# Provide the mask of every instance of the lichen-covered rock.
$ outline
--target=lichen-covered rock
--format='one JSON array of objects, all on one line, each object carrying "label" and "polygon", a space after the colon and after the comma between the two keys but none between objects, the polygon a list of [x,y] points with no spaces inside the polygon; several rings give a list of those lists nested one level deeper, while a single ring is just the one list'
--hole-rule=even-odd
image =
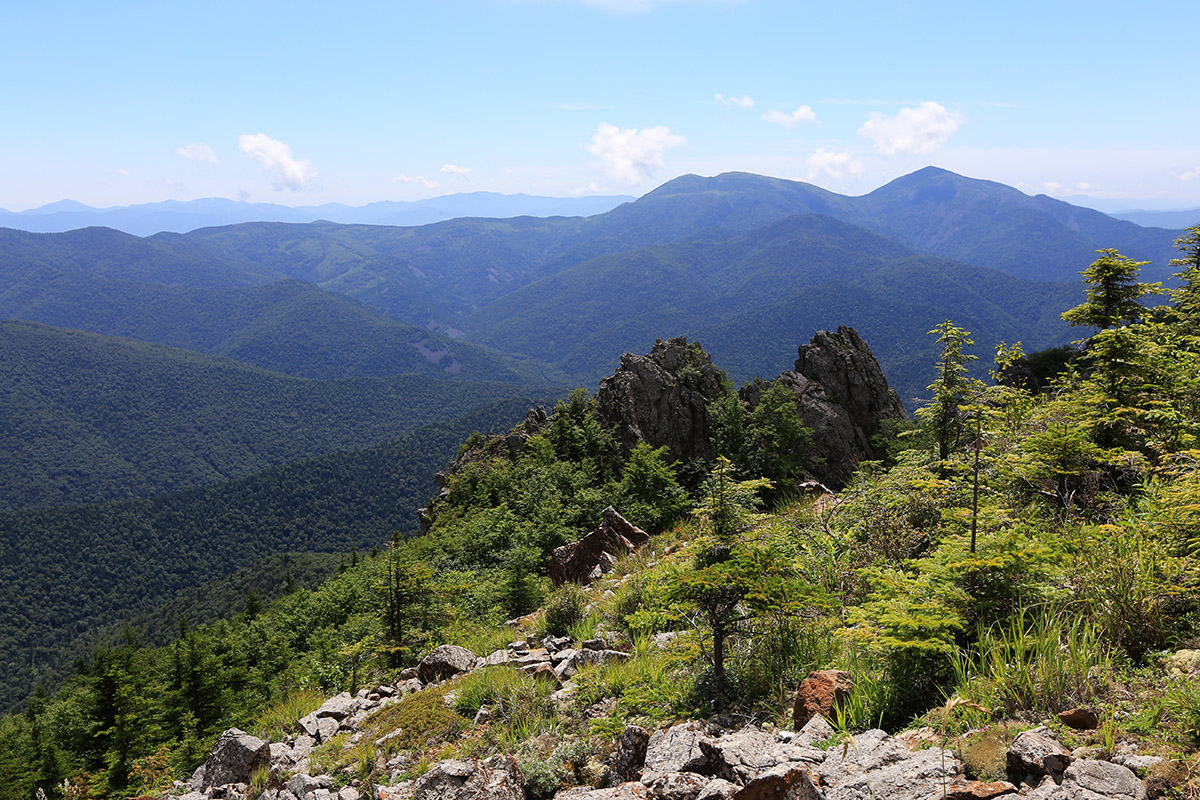
[{"label": "lichen-covered rock", "polygon": [[649,787],[652,795],[657,800],[694,800],[707,785],[711,781],[710,777],[688,772],[668,773],[656,778]]},{"label": "lichen-covered rock", "polygon": [[232,728],[223,732],[214,744],[209,757],[193,776],[191,784],[194,789],[202,792],[210,788],[239,783],[249,783],[253,771],[269,765],[271,756],[270,744],[237,728]]},{"label": "lichen-covered rock", "polygon": [[557,792],[552,800],[652,800],[653,796],[648,788],[640,782],[628,782],[612,788],[592,789],[588,787],[575,787]]},{"label": "lichen-covered rock", "polygon": [[359,701],[354,698],[347,692],[343,692],[325,701],[313,714],[318,718],[329,717],[340,721],[348,717],[360,708]]},{"label": "lichen-covered rock", "polygon": [[552,554],[549,570],[550,576],[555,585],[571,582],[587,584],[611,570],[619,558],[624,557],[649,540],[649,535],[630,523],[610,506],[603,510],[601,524],[578,541],[556,548]]},{"label": "lichen-covered rock", "polygon": [[715,739],[701,739],[699,745],[706,758],[705,768],[708,773],[741,785],[781,765],[793,766],[797,764],[809,767],[822,763],[826,755],[824,751],[798,744],[779,742],[775,736],[753,727],[748,727],[739,731],[727,734]]},{"label": "lichen-covered rock", "polygon": [[474,668],[479,660],[476,655],[466,648],[455,645],[441,645],[430,652],[417,666],[418,678],[425,683],[446,679],[461,673],[470,671]]},{"label": "lichen-covered rock", "polygon": [[710,741],[716,736],[705,723],[693,721],[676,725],[668,729],[656,731],[652,734],[648,742],[642,777],[643,783],[650,783],[662,774],[673,772],[706,772],[707,757],[701,746],[702,741]]},{"label": "lichen-covered rock", "polygon": [[521,774],[514,760],[507,756],[493,756],[482,761],[445,760],[437,763],[414,783],[412,800],[524,800],[524,792],[521,786]]},{"label": "lichen-covered rock", "polygon": [[613,757],[610,775],[610,781],[613,786],[626,782],[639,780],[647,752],[647,746],[651,736],[648,730],[640,726],[630,725],[625,728]]},{"label": "lichen-covered rock", "polygon": [[[836,332],[818,331],[809,343],[799,347],[794,371],[783,372],[776,380],[796,394],[801,419],[812,430],[814,451],[824,462],[816,473],[823,483],[836,488],[846,485],[860,461],[883,456],[873,439],[882,431],[884,420],[903,420],[908,416],[897,394],[889,385],[869,347],[853,328],[840,325]],[[745,386],[739,395],[751,407],[755,406],[772,382],[758,381]]]},{"label": "lichen-covered rock", "polygon": [[935,797],[944,800],[990,800],[1011,795],[1015,796],[1017,787],[1006,781],[971,781],[964,783],[954,783],[947,786],[941,792],[935,791],[930,800]]},{"label": "lichen-covered rock", "polygon": [[1061,785],[1047,796],[1050,800],[1145,800],[1147,792],[1143,783],[1135,774],[1125,767],[1111,762],[1095,760],[1081,760],[1073,763],[1065,769]]},{"label": "lichen-covered rock", "polygon": [[1071,752],[1055,738],[1049,728],[1039,727],[1021,733],[1014,740],[1007,753],[1007,765],[1010,772],[1016,775],[1023,775],[1027,774],[1037,776],[1050,775],[1057,780],[1072,761]]}]

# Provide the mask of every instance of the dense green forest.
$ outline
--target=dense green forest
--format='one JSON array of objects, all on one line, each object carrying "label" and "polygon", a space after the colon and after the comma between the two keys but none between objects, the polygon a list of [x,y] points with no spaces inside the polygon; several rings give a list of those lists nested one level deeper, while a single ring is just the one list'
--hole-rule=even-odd
[{"label": "dense green forest", "polygon": [[0,388],[0,510],[145,497],[249,475],[269,467],[327,453],[365,448],[432,421],[456,416],[487,402],[511,396],[519,390],[511,384],[469,382],[415,375],[321,381],[296,378],[182,350],[21,322],[0,322],[0,359],[5,363]]},{"label": "dense green forest", "polygon": [[[67,777],[78,792],[110,796],[148,791],[198,764],[214,734],[229,724],[277,735],[325,693],[387,679],[439,642],[458,642],[485,653],[512,638],[500,621],[544,605],[534,631],[588,636],[603,628],[634,651],[631,663],[581,673],[576,704],[606,699],[605,716],[587,723],[579,708],[542,702],[532,681],[467,678],[444,724],[422,741],[442,758],[457,753],[513,752],[527,768],[527,789],[539,796],[572,778],[566,754],[546,760],[533,743],[540,731],[570,737],[581,748],[604,748],[630,721],[652,724],[721,711],[783,722],[796,682],[811,669],[838,667],[853,673],[855,688],[838,725],[846,730],[926,724],[945,734],[989,729],[1010,719],[1040,719],[1069,705],[1090,704],[1108,720],[1095,739],[1101,749],[1122,737],[1192,765],[1200,738],[1200,680],[1167,680],[1161,664],[1169,651],[1200,632],[1200,573],[1196,533],[1200,520],[1200,299],[1200,228],[1181,240],[1181,282],[1166,305],[1154,306],[1157,286],[1139,281],[1138,263],[1107,250],[1084,272],[1087,298],[1063,316],[1084,335],[1076,351],[1026,355],[1016,343],[999,349],[989,382],[972,378],[967,367],[976,356],[969,332],[947,320],[934,327],[931,400],[891,443],[886,461],[866,463],[841,495],[814,503],[787,490],[804,470],[803,436],[785,402],[762,414],[739,408],[727,385],[707,481],[644,445],[624,454],[583,392],[562,403],[515,451],[503,439],[473,436],[462,445],[428,532],[356,561],[315,591],[295,590],[267,608],[249,607],[235,618],[190,630],[168,647],[141,650],[131,642],[95,652],[59,692],[34,696],[25,713],[0,720],[0,781],[6,798],[26,797],[35,785],[52,792]],[[570,585],[552,591],[544,574],[548,551],[594,525],[600,508],[613,502],[658,536],[594,591]],[[329,756],[365,781],[381,780],[373,744]],[[491,697],[503,699],[501,718],[481,738],[458,739],[480,704]],[[1003,767],[982,759],[968,764],[975,777],[1003,776]],[[671,631],[679,643],[664,650],[646,646],[649,635]],[[768,492],[776,503],[768,514],[754,508]]]},{"label": "dense green forest", "polygon": [[407,536],[417,531],[415,511],[434,490],[434,476],[470,432],[505,426],[525,412],[530,400],[496,402],[452,421],[430,424],[375,447],[279,466],[245,478],[150,499],[29,510],[0,514],[0,590],[6,613],[0,621],[0,705],[9,709],[21,701],[37,682],[53,683],[64,674],[94,630],[142,612],[157,600],[163,601],[271,555],[292,551],[348,552],[354,546],[364,551],[389,540],[395,531]]},{"label": "dense green forest", "polygon": [[546,382],[542,371],[474,345],[424,328],[398,322],[352,299],[291,278],[264,286],[208,288],[99,279],[46,268],[0,293],[0,317],[25,320],[108,335],[127,337],[229,358],[297,377],[324,379],[421,373],[436,377],[520,383]]}]

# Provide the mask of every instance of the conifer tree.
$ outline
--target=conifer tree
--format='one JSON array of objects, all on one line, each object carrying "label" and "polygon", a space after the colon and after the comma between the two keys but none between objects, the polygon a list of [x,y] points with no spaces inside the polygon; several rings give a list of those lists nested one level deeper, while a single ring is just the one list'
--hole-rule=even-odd
[{"label": "conifer tree", "polygon": [[1073,326],[1088,326],[1102,330],[1122,325],[1140,319],[1146,312],[1140,301],[1144,296],[1161,291],[1161,284],[1140,282],[1136,280],[1140,272],[1140,268],[1150,262],[1136,262],[1112,249],[1097,250],[1102,256],[1080,273],[1088,285],[1087,301],[1061,314],[1062,318]]},{"label": "conifer tree", "polygon": [[1185,323],[1190,333],[1200,332],[1200,224],[1187,229],[1184,235],[1175,240],[1174,245],[1184,256],[1170,260],[1171,266],[1179,266],[1183,269],[1173,275],[1182,281],[1181,286],[1171,291],[1171,296],[1177,314]]},{"label": "conifer tree", "polygon": [[969,332],[954,325],[949,319],[929,331],[930,335],[937,334],[940,351],[937,363],[937,378],[928,388],[933,394],[933,400],[918,412],[919,417],[931,432],[937,445],[939,460],[946,460],[952,451],[956,449],[964,430],[964,416],[961,407],[966,400],[970,386],[967,365],[977,357],[964,352],[965,348],[974,345]]}]

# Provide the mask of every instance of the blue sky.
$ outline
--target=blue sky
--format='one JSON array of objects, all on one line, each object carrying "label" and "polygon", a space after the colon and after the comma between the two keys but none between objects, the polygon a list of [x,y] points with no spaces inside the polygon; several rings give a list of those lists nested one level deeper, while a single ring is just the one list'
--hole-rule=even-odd
[{"label": "blue sky", "polygon": [[1188,38],[1200,27],[1200,2],[946,2],[727,0],[487,0],[427,2],[154,2],[64,3],[49,1],[8,6],[0,48],[0,208],[19,210],[66,198],[100,206],[215,196],[291,205],[421,198],[461,191],[548,194],[642,194],[674,176],[740,170],[812,182],[842,193],[860,194],[927,164],[1106,209],[1200,207],[1200,106],[1193,99],[1200,55]]}]

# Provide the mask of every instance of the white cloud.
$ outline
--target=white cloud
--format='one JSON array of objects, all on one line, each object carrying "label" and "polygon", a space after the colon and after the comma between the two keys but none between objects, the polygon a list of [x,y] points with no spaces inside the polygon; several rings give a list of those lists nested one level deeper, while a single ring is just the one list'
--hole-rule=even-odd
[{"label": "white cloud", "polygon": [[668,149],[687,145],[686,138],[672,133],[667,127],[659,126],[642,130],[630,129],[623,130],[607,123],[601,123],[587,148],[592,153],[600,157],[602,161],[597,165],[612,179],[631,186],[651,177],[658,170],[664,168],[663,153]]},{"label": "white cloud", "polygon": [[1171,172],[1175,177],[1182,181],[1187,182],[1200,178],[1200,166],[1195,169],[1181,173],[1175,172]]},{"label": "white cloud", "polygon": [[218,164],[219,162],[213,150],[207,144],[190,144],[179,148],[174,152],[181,157],[199,163],[205,163]]},{"label": "white cloud", "polygon": [[742,95],[741,97],[733,96],[727,97],[717,92],[713,97],[717,102],[728,107],[739,107],[745,109],[749,109],[754,107],[755,101],[747,95]]},{"label": "white cloud", "polygon": [[949,112],[937,102],[926,101],[913,108],[903,108],[892,118],[875,112],[859,129],[859,136],[873,140],[876,150],[884,155],[907,154],[928,154],[936,150],[953,135],[962,123],[962,116],[955,112]]},{"label": "white cloud", "polygon": [[130,174],[129,171],[122,168],[121,168],[117,170],[117,174],[121,176],[127,176]]},{"label": "white cloud", "polygon": [[445,164],[441,167],[440,172],[454,175],[456,177],[469,177],[470,169],[466,167],[450,164]]},{"label": "white cloud", "polygon": [[261,133],[252,135],[246,134],[239,136],[239,145],[242,152],[248,157],[260,161],[272,176],[272,181],[277,189],[303,190],[315,174],[311,169],[311,162],[307,160],[297,160],[293,158],[291,148],[283,142],[271,138]]},{"label": "white cloud", "polygon": [[863,166],[848,153],[844,152],[827,151],[823,148],[818,148],[805,162],[809,168],[808,176],[810,180],[822,177],[827,177],[836,179],[861,176]]},{"label": "white cloud", "polygon": [[804,105],[792,112],[783,112],[776,110],[770,110],[762,115],[763,120],[789,128],[793,128],[801,124],[816,124],[818,120],[814,111],[808,105]]},{"label": "white cloud", "polygon": [[422,176],[411,177],[404,174],[397,174],[392,182],[409,183],[418,183],[430,189],[436,188],[439,184],[437,181],[431,181]]}]

